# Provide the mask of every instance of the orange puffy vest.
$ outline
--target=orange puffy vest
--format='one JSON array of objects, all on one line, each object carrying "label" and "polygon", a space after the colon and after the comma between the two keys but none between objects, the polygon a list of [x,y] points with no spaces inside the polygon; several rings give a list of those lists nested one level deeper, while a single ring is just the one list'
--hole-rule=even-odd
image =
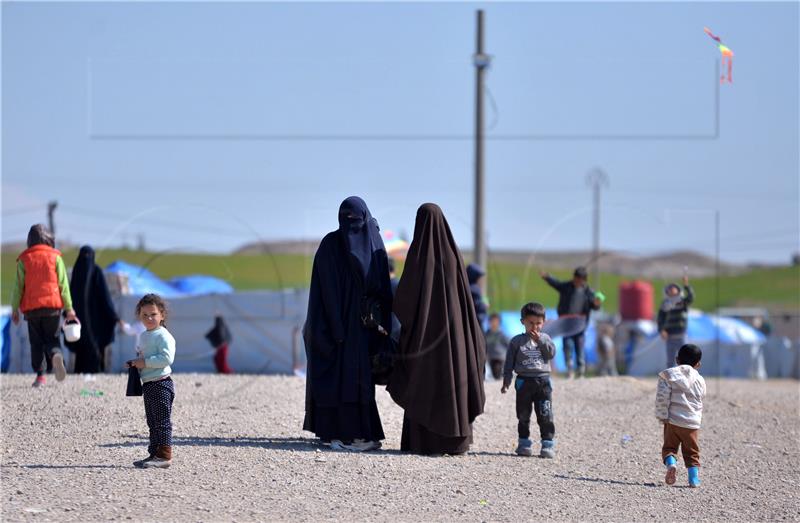
[{"label": "orange puffy vest", "polygon": [[23,286],[20,310],[24,313],[37,309],[46,308],[59,309],[63,308],[63,302],[59,285],[56,264],[57,257],[61,255],[60,251],[43,244],[32,246],[19,255],[18,260],[22,262],[25,269],[25,282],[20,282]]}]

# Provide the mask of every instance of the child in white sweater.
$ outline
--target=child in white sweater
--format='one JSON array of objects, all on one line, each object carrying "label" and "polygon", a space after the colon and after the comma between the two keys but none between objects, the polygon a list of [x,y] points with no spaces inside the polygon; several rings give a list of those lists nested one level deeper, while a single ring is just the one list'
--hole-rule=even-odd
[{"label": "child in white sweater", "polygon": [[701,423],[703,402],[706,391],[705,381],[697,371],[702,355],[700,348],[692,344],[684,344],[679,350],[676,358],[677,366],[665,370],[660,373],[657,390],[655,415],[664,426],[664,441],[662,449],[662,459],[667,468],[665,482],[669,485],[675,484],[677,469],[677,453],[681,446],[685,465],[688,469],[689,487],[700,487],[699,475],[700,453],[698,440]]}]

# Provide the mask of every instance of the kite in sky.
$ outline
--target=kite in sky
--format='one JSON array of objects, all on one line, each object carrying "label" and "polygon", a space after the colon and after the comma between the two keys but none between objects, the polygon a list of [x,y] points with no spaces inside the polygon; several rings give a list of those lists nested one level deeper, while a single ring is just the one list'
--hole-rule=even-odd
[{"label": "kite in sky", "polygon": [[[715,41],[718,48],[721,53],[723,72],[719,82],[723,83],[727,80],[728,83],[732,83],[732,63],[734,54],[730,48],[722,44],[721,38],[713,34],[709,28],[704,27],[704,32]],[[727,79],[724,70],[727,64]]]}]

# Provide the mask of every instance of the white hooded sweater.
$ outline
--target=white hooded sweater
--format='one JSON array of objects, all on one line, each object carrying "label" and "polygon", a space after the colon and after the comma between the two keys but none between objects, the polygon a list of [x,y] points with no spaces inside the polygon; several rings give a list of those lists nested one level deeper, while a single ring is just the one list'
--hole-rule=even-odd
[{"label": "white hooded sweater", "polygon": [[699,429],[701,424],[703,401],[706,391],[706,386],[703,377],[692,367],[688,365],[679,365],[662,371],[659,375],[659,380],[657,388],[655,414],[658,419],[680,427],[691,429]]}]

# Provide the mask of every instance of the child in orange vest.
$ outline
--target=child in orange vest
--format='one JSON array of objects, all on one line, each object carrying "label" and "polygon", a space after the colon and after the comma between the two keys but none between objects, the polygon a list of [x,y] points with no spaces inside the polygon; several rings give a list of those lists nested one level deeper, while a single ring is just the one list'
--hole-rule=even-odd
[{"label": "child in orange vest", "polygon": [[66,375],[66,370],[58,336],[62,309],[66,310],[66,320],[76,320],[76,315],[73,309],[66,269],[60,252],[54,248],[54,237],[43,224],[35,224],[29,231],[27,241],[28,248],[17,258],[16,281],[12,296],[12,320],[16,326],[19,322],[21,310],[28,324],[32,367],[37,376],[32,386],[37,387],[45,384],[46,355],[51,355],[53,367],[57,381],[63,381]]}]

